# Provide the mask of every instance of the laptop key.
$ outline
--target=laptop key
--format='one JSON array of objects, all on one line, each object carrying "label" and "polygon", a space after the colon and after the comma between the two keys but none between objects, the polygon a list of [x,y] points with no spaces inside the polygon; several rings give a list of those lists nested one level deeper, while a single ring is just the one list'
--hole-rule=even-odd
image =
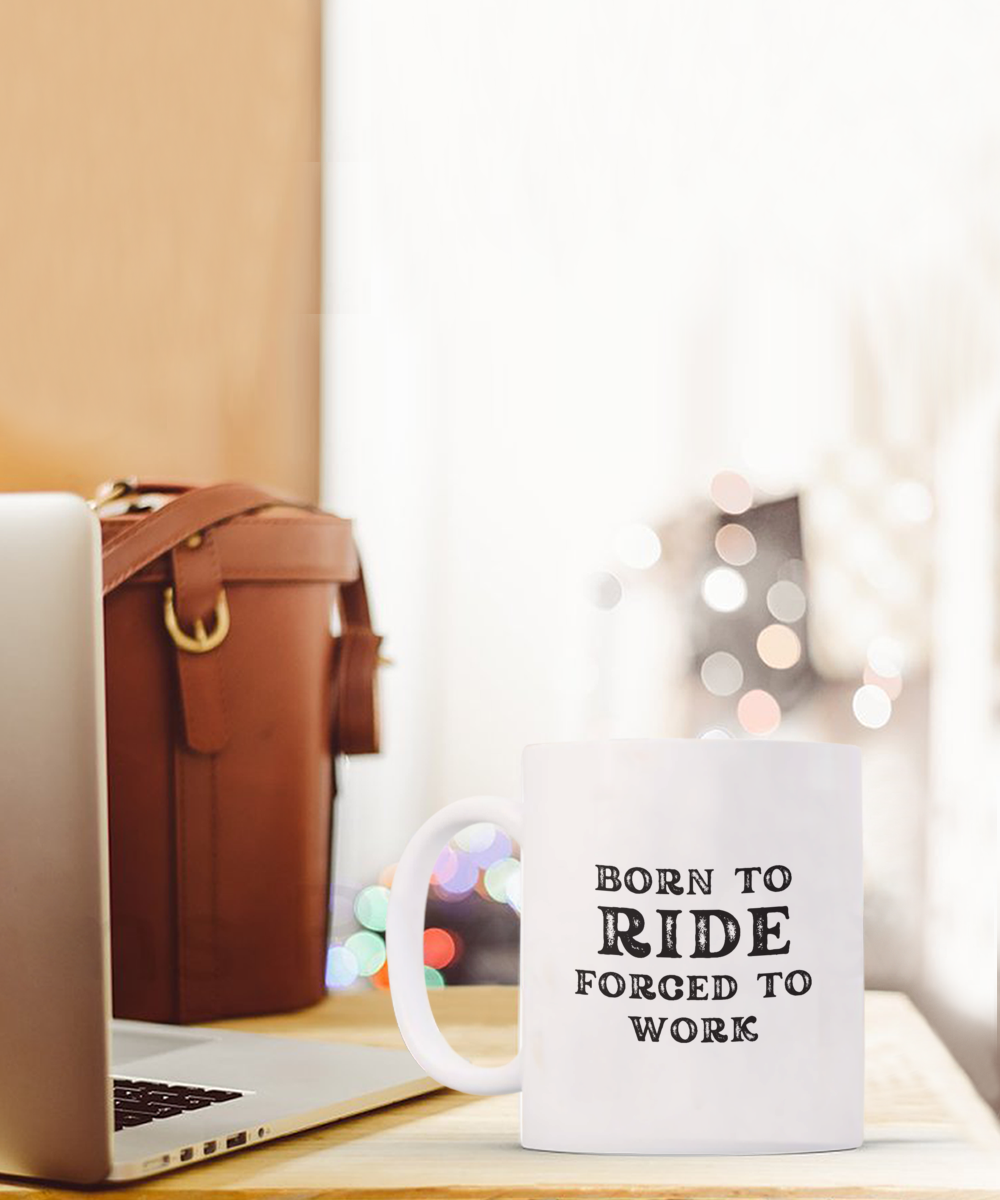
[{"label": "laptop key", "polygon": [[116,1129],[135,1126],[151,1122],[155,1119],[154,1116],[148,1114],[121,1112],[115,1112],[115,1125]]},{"label": "laptop key", "polygon": [[115,1130],[120,1130],[193,1111],[242,1097],[244,1093],[232,1090],[113,1077]]},{"label": "laptop key", "polygon": [[131,1101],[114,1105],[117,1112],[146,1115],[151,1119],[167,1117],[177,1115],[185,1110],[178,1106]]},{"label": "laptop key", "polygon": [[203,1096],[193,1096],[178,1092],[157,1092],[147,1092],[144,1097],[144,1103],[160,1104],[181,1107],[186,1109],[210,1106],[213,1102],[210,1098]]}]

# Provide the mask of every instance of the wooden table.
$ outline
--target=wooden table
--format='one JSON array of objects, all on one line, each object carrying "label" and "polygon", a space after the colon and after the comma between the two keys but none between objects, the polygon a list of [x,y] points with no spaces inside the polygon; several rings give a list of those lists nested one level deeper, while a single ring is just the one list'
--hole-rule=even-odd
[{"label": "wooden table", "polygon": [[[907,1198],[1000,1197],[1000,1125],[912,1004],[901,994],[875,992],[867,996],[866,1144],[854,1152],[764,1157],[712,1158],[609,1157],[523,1151],[518,1144],[518,1097],[475,1098],[444,1091],[129,1187],[86,1194],[126,1197],[164,1193],[176,1197],[281,1197],[305,1200],[320,1197],[528,1197],[613,1196],[712,1197]],[[457,1048],[475,1061],[493,1063],[510,1056],[516,1041],[516,988],[452,988],[433,993],[435,1013]],[[401,1045],[387,994],[373,992],[332,997],[311,1010],[291,1015],[226,1023],[230,1027],[315,1039],[335,1039],[389,1046]],[[0,1184],[0,1197],[80,1197],[81,1193]]]}]

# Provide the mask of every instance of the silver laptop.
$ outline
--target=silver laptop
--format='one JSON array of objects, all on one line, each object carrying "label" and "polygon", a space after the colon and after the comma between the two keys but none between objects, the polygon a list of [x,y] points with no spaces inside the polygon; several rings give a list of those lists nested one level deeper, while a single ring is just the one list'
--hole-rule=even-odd
[{"label": "silver laptop", "polygon": [[134,1179],[207,1159],[436,1088],[405,1051],[111,1020],[101,577],[98,522],[85,503],[72,495],[0,495],[0,1172],[79,1183]]}]

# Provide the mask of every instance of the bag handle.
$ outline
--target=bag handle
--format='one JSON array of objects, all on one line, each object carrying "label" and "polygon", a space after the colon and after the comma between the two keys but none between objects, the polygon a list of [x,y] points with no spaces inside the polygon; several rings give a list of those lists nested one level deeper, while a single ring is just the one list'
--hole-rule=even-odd
[{"label": "bag handle", "polygon": [[[228,483],[186,488],[176,484],[157,484],[128,480],[122,487],[129,492],[164,492],[174,496],[160,508],[151,511],[105,544],[103,552],[103,595],[108,595],[146,566],[193,535],[221,521],[269,507],[280,506],[320,512],[316,505],[284,499],[248,484]],[[376,683],[381,637],[373,631],[366,588],[359,561],[359,576],[336,589],[342,630],[335,639],[333,665],[334,690],[331,731],[334,753],[376,753],[380,745]]]},{"label": "bag handle", "polygon": [[[103,550],[103,595],[107,595],[163,554],[205,528],[231,518],[271,506],[285,506],[317,511],[315,506],[281,499],[253,486],[236,483],[223,483],[181,491],[160,508],[152,511],[108,542]],[[166,487],[136,484],[132,491],[164,491]]]}]

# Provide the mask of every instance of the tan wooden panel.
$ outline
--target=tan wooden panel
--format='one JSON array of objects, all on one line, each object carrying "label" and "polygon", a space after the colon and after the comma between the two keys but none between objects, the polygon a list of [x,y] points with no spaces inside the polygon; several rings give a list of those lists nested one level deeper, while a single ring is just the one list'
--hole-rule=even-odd
[{"label": "tan wooden panel", "polygon": [[202,481],[235,476],[311,497],[318,489],[320,201],[320,0],[3,0],[0,20],[0,489],[61,487],[84,491],[104,477],[131,473]]},{"label": "tan wooden panel", "polygon": [[[909,1000],[895,993],[869,993],[866,1009],[867,1053],[866,1144],[856,1152],[737,1158],[591,1156],[523,1151],[519,1146],[517,1097],[472,1098],[445,1091],[128,1188],[98,1194],[123,1197],[161,1193],[190,1198],[219,1194],[231,1197],[531,1197],[610,1196],[721,1197],[897,1198],[1000,1197],[1000,1125]],[[454,988],[433,994],[435,1013],[457,1047],[475,1061],[498,1062],[511,1053],[516,1041],[516,988]],[[320,1039],[338,1039],[389,1046],[401,1044],[386,994],[336,996],[300,1014],[227,1023],[231,1027]],[[0,1186],[0,1195],[39,1195],[37,1189]],[[43,1194],[54,1197],[74,1194],[52,1190]]]}]

